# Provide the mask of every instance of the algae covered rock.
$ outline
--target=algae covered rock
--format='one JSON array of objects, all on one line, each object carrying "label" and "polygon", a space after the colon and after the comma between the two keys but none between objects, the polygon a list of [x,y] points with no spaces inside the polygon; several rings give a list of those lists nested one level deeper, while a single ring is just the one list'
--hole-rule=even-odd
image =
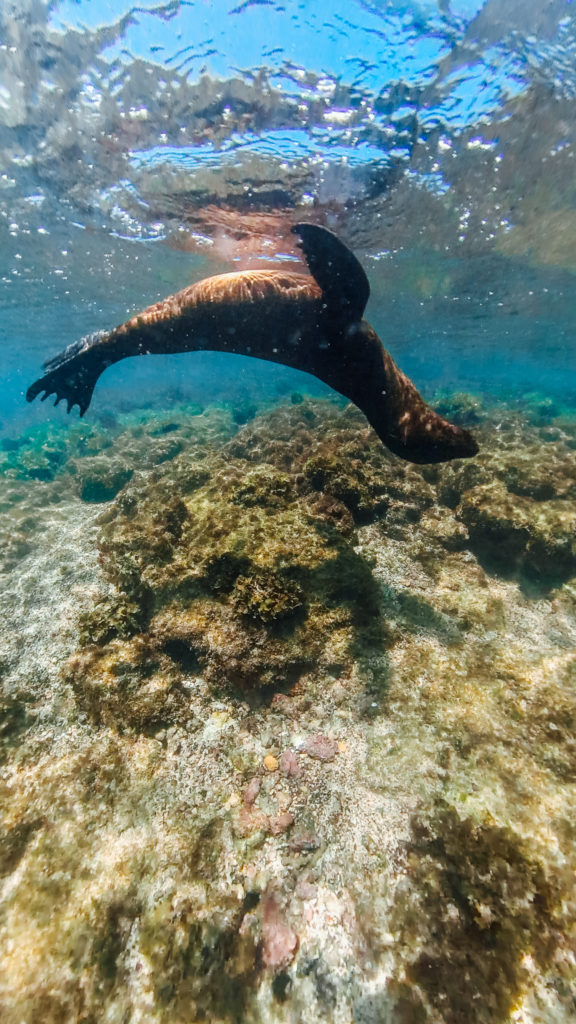
[{"label": "algae covered rock", "polygon": [[473,427],[481,422],[483,413],[481,400],[473,395],[463,392],[451,394],[441,394],[436,396],[433,403],[436,410],[440,415],[461,426],[468,427]]},{"label": "algae covered rock", "polygon": [[264,506],[269,507],[279,507],[286,504],[296,496],[292,482],[288,474],[279,472],[268,466],[259,466],[247,472],[234,491],[232,500],[236,503],[248,507]]},{"label": "algae covered rock", "polygon": [[535,502],[507,491],[501,482],[472,488],[464,494],[456,514],[468,529],[472,548],[479,556],[505,572],[519,569],[543,583],[568,579],[576,573],[576,511],[568,502],[556,500]]},{"label": "algae covered rock", "polygon": [[[320,502],[317,487],[311,488],[305,473],[282,471],[266,462],[252,466],[242,461],[213,457],[194,467],[186,454],[127,487],[103,516],[100,541],[102,567],[120,595],[106,627],[102,604],[87,623],[88,653],[70,667],[76,693],[86,692],[85,706],[110,721],[122,698],[125,702],[124,721],[138,727],[144,716],[132,681],[148,662],[131,654],[126,677],[126,650],[117,640],[147,643],[164,665],[162,678],[185,680],[192,673],[201,673],[216,687],[288,687],[317,666],[331,662],[337,672],[351,671],[358,639],[373,627],[378,615],[378,596],[369,568],[351,546],[352,519],[343,530],[343,514],[333,507],[339,504],[328,491]],[[156,682],[152,688],[159,705],[164,696],[172,708],[173,690]],[[139,614],[119,614],[126,608],[139,609]]]},{"label": "algae covered rock", "polygon": [[77,464],[76,473],[78,484],[79,495],[83,501],[96,503],[108,501],[115,497],[132,476],[133,470],[125,465],[116,464],[106,457],[94,457],[80,460]]},{"label": "algae covered rock", "polygon": [[423,994],[422,1010],[429,1005],[449,1024],[466,1020],[507,1021],[528,978],[527,959],[545,969],[551,965],[555,949],[555,928],[562,915],[560,888],[515,833],[488,820],[461,818],[452,807],[439,805],[429,819],[414,819],[408,853],[410,885],[405,887],[405,900],[400,889],[393,916],[398,942],[411,950],[405,977]]},{"label": "algae covered rock", "polygon": [[304,592],[300,586],[279,574],[269,570],[250,573],[237,578],[231,596],[231,603],[235,611],[250,618],[258,619],[265,623],[274,621],[289,616],[298,609],[303,608],[305,603]]}]

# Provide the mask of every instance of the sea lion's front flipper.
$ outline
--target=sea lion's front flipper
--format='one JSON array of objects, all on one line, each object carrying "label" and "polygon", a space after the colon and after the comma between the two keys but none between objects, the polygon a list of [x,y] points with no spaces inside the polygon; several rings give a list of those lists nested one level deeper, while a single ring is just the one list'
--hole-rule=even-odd
[{"label": "sea lion's front flipper", "polygon": [[354,322],[362,319],[370,292],[370,286],[364,270],[356,257],[338,237],[324,227],[307,223],[298,223],[291,228],[292,233],[297,234],[301,240],[299,244],[302,249],[311,274],[321,288],[326,302],[328,313]]},{"label": "sea lion's front flipper", "polygon": [[45,364],[44,368],[47,372],[30,386],[26,394],[27,401],[31,402],[44,392],[40,401],[45,401],[51,394],[56,396],[55,406],[63,399],[67,404],[67,409],[69,413],[74,405],[78,405],[81,418],[88,409],[96,382],[101,373],[111,362],[105,350],[99,344],[108,337],[106,332],[96,332],[71,345],[56,357]]}]

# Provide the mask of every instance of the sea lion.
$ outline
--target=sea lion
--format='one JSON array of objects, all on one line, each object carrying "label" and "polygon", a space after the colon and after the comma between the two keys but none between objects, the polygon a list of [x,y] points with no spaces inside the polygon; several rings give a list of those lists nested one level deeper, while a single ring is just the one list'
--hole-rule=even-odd
[{"label": "sea lion", "polygon": [[426,404],[410,380],[400,371],[363,315],[370,291],[367,275],[354,255],[333,233],[320,226],[304,223],[293,226],[312,276],[280,270],[255,270],[224,274],[204,279],[150,306],[113,330],[91,333],[45,364],[46,373],[29,388],[25,397],[30,402],[43,391],[42,400],[55,393],[55,405],[66,399],[69,412],[76,403],[82,417],[88,408],[97,379],[107,367],[129,356],[211,350],[247,355],[284,364],[314,375],[358,406],[385,445],[395,454],[415,463],[433,463],[475,455],[479,447],[468,431],[447,422]]}]

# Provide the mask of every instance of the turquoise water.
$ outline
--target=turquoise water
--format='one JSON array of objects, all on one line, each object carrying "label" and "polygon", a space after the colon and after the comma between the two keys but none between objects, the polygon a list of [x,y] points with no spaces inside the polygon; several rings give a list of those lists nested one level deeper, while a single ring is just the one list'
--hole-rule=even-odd
[{"label": "turquoise water", "polygon": [[[576,16],[572,0],[345,0],[173,0],[130,7],[124,0],[0,0],[0,1018],[8,1024],[159,1024],[351,1024],[569,1024],[576,1005],[574,946],[576,652],[576,187]],[[123,360],[102,374],[86,417],[24,398],[45,362],[88,333],[112,328],[157,300],[212,274],[260,268],[306,271],[289,228],[301,220],[329,227],[356,253],[372,286],[366,316],[395,360],[441,415],[475,433],[480,454],[440,466],[412,466],[387,452],[359,411],[311,375],[247,357],[206,352]]]}]

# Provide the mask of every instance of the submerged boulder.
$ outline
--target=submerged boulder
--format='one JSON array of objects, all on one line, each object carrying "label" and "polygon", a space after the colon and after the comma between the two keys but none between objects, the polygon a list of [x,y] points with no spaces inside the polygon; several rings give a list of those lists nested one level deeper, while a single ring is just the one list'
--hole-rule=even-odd
[{"label": "submerged boulder", "polygon": [[[102,602],[83,621],[84,653],[71,663],[70,672],[75,691],[96,717],[109,720],[123,701],[122,726],[162,720],[176,707],[171,680],[183,680],[198,672],[218,688],[292,687],[303,674],[330,664],[338,674],[351,672],[356,651],[371,628],[378,632],[379,601],[368,564],[353,550],[354,522],[335,496],[301,472],[299,463],[281,471],[266,461],[255,466],[239,458],[208,457],[196,465],[185,455],[127,486],[103,516],[99,543],[103,570],[119,595],[105,629]],[[371,494],[366,471],[359,466],[356,475],[367,495]],[[140,671],[146,695],[143,706],[134,681]],[[118,614],[118,608],[139,608],[139,614]],[[341,457],[342,472],[355,475]],[[342,498],[358,510],[348,491]],[[380,492],[384,484],[379,480],[371,492]],[[165,698],[165,714],[158,709]]]}]

